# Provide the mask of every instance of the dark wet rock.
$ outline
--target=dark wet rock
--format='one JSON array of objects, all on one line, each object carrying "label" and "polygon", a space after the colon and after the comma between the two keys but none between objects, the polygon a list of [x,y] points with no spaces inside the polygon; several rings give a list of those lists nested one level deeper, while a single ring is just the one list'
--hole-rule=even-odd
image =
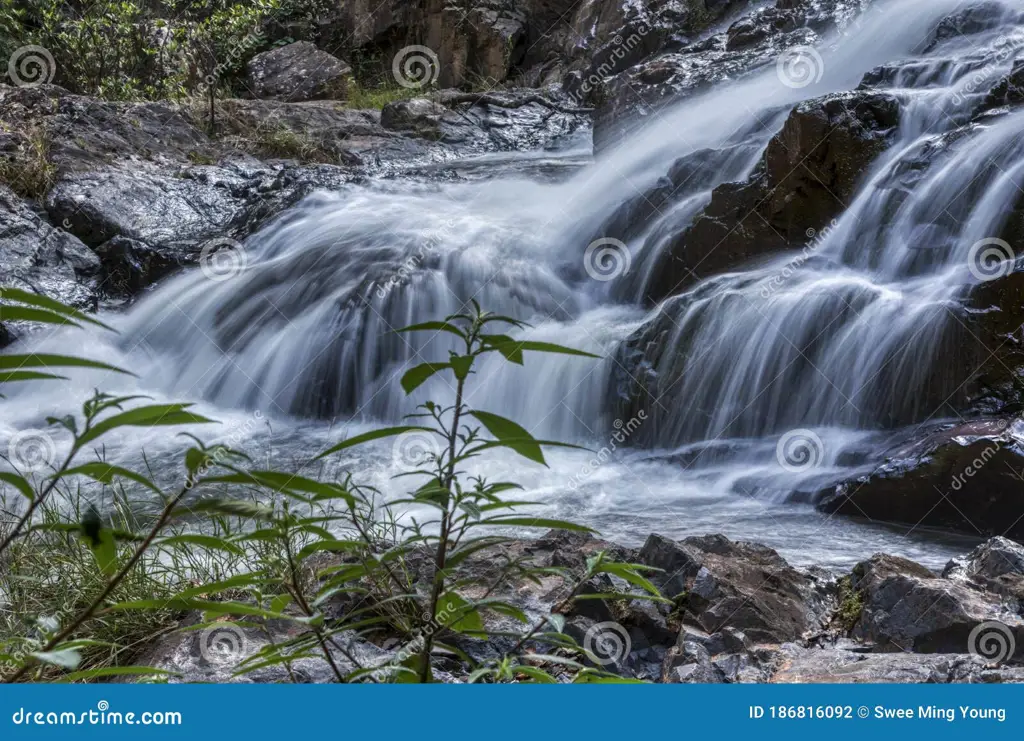
[{"label": "dark wet rock", "polygon": [[781,665],[770,681],[777,683],[995,683],[1024,682],[1024,669],[992,666],[981,657],[968,654],[920,654],[908,653],[874,654],[838,649],[808,649],[792,644],[784,644],[779,659]]},{"label": "dark wet rock", "polygon": [[[97,301],[97,289],[101,271],[100,260],[77,238],[63,229],[54,226],[6,187],[0,184],[0,285],[16,288],[45,296],[81,308],[95,310]],[[8,344],[29,328],[14,323],[5,326],[0,341],[0,345]]]},{"label": "dark wet rock", "polygon": [[[594,127],[595,152],[599,152],[619,142],[671,105],[686,97],[706,90],[716,83],[740,78],[775,62],[781,53],[790,48],[816,45],[827,30],[850,27],[864,4],[857,0],[782,0],[773,7],[756,7],[745,13],[750,4],[723,2],[704,5],[661,3],[654,12],[642,13],[642,19],[654,32],[643,38],[657,38],[657,43],[633,44],[645,52],[640,60],[629,56],[630,65],[624,69],[607,65],[602,69],[586,66],[566,79],[566,89],[572,96],[596,103]],[[629,40],[627,28],[619,36]],[[665,12],[670,5],[675,12]]]},{"label": "dark wet rock", "polygon": [[1009,75],[999,81],[992,89],[983,103],[981,111],[1003,106],[1016,106],[1024,102],[1024,61],[1016,61]]},{"label": "dark wet rock", "polygon": [[66,176],[54,186],[46,200],[47,211],[54,220],[64,224],[87,244],[97,247],[119,236],[134,240],[160,252],[168,264],[185,264],[196,260],[202,243],[214,239],[239,239],[244,237],[264,218],[276,210],[261,194],[261,185],[273,176],[269,172],[198,166],[171,173],[116,169]]},{"label": "dark wet rock", "polygon": [[[980,650],[977,629],[981,624],[999,622],[1012,641],[1021,646],[1020,656],[1024,656],[1024,622],[1016,612],[1017,605],[1010,604],[997,595],[972,589],[956,581],[939,577],[913,562],[901,558],[880,554],[856,566],[853,572],[853,588],[859,591],[863,599],[863,611],[851,634],[855,639],[874,646],[875,650],[923,653],[975,653]],[[1003,654],[1003,660],[1013,657]]]},{"label": "dark wet rock", "polygon": [[59,174],[140,163],[183,164],[201,161],[213,162],[224,154],[224,147],[213,142],[175,107],[167,103],[116,103],[72,94],[57,86],[45,85],[34,88],[19,88],[0,85],[0,125],[23,136],[35,136],[45,143],[46,157]]},{"label": "dark wet rock", "polygon": [[679,600],[684,617],[711,634],[728,627],[739,629],[755,644],[799,640],[807,633],[822,627],[826,608],[824,595],[829,586],[815,576],[791,567],[772,549],[753,543],[730,541],[722,535],[687,538],[675,547],[658,536],[650,536],[639,556],[642,562],[666,571],[656,577],[668,596],[681,584],[685,590]]},{"label": "dark wet rock", "polygon": [[441,120],[448,112],[447,108],[431,100],[424,98],[415,98],[407,100],[393,102],[386,105],[381,112],[381,125],[386,129],[411,133],[416,136],[433,140],[442,138]]},{"label": "dark wet rock", "polygon": [[973,535],[1002,535],[1019,539],[1024,538],[1024,493],[1020,483],[1024,470],[1024,451],[1020,449],[1021,423],[1006,419],[989,419],[970,422],[935,432],[889,452],[882,468],[866,478],[843,484],[823,496],[818,505],[822,511],[914,526],[941,527]]},{"label": "dark wet rock", "polygon": [[1003,595],[1024,601],[1024,547],[1018,543],[1003,537],[993,537],[966,555],[952,560],[948,563],[942,574],[944,578],[962,582],[981,590]]},{"label": "dark wet rock", "polygon": [[347,63],[305,41],[298,41],[255,55],[247,64],[247,86],[256,98],[292,101],[325,100],[342,100],[347,97],[352,70]]},{"label": "dark wet rock", "polygon": [[703,212],[663,250],[644,298],[655,303],[695,283],[698,279],[736,267],[752,259],[786,249],[796,249],[840,214],[875,159],[884,151],[899,122],[899,103],[893,96],[877,93],[856,92],[832,95],[800,104],[788,117],[780,132],[769,141],[762,163],[750,180],[744,183],[726,183],[716,188]]}]

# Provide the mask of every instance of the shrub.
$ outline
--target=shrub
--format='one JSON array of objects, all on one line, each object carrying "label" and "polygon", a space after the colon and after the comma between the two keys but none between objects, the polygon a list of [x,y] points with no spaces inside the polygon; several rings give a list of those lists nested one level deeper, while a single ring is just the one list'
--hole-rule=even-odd
[{"label": "shrub", "polygon": [[[639,591],[602,597],[663,600],[638,565],[611,562],[602,552],[588,558],[583,574],[536,566],[525,557],[510,558],[485,579],[460,570],[469,559],[511,541],[495,531],[518,527],[587,531],[577,524],[516,513],[524,503],[504,498],[519,487],[513,482],[467,477],[462,468],[468,461],[502,448],[544,465],[544,449],[559,443],[537,440],[515,422],[466,404],[467,390],[479,358],[495,353],[519,365],[530,352],[588,354],[548,343],[516,340],[503,332],[523,326],[514,319],[487,314],[474,304],[472,310],[398,331],[439,333],[454,338],[448,361],[419,364],[405,372],[401,386],[410,394],[436,374],[449,375],[455,393],[450,406],[426,401],[403,425],[370,431],[338,442],[314,459],[323,463],[367,443],[403,435],[420,435],[430,450],[420,465],[402,475],[412,482],[407,497],[389,502],[348,475],[314,475],[253,467],[242,453],[223,446],[206,447],[197,437],[184,453],[182,478],[171,489],[158,486],[151,476],[98,459],[83,463],[78,459],[117,428],[212,423],[183,404],[136,405],[137,397],[114,397],[98,392],[84,403],[80,414],[48,421],[70,439],[69,452],[47,474],[31,479],[16,471],[0,472],[9,495],[24,498],[22,509],[0,531],[0,591],[12,609],[0,625],[0,662],[6,682],[33,679],[89,680],[119,674],[160,675],[160,669],[125,664],[149,635],[168,630],[185,611],[198,611],[204,618],[187,630],[211,628],[227,616],[265,630],[268,621],[286,621],[296,627],[287,640],[269,643],[234,667],[236,675],[280,665],[293,678],[292,664],[299,659],[321,656],[337,681],[432,681],[435,649],[459,658],[473,681],[555,681],[554,671],[569,672],[581,681],[611,681],[617,678],[580,663],[581,648],[563,631],[564,613],[586,581],[603,572],[623,580]],[[492,594],[506,578],[535,578],[559,573],[570,583],[566,595],[550,614],[531,621],[518,607]],[[77,325],[98,320],[49,299],[6,287],[0,290],[0,319]],[[114,368],[68,355],[0,355],[0,383],[47,380],[63,367]],[[510,618],[521,627],[511,633],[506,651],[477,661],[448,641],[449,635],[477,641],[489,637],[484,617],[489,614]],[[346,637],[353,634],[397,637],[404,643],[389,663],[365,666],[349,651]],[[114,516],[104,515],[74,493],[89,479],[114,492]],[[147,518],[139,517],[124,484],[148,492],[158,507]],[[412,505],[434,514],[425,519],[399,520],[399,508]],[[60,515],[59,499],[72,500],[74,519]],[[37,566],[51,559],[58,565],[53,570]]]}]

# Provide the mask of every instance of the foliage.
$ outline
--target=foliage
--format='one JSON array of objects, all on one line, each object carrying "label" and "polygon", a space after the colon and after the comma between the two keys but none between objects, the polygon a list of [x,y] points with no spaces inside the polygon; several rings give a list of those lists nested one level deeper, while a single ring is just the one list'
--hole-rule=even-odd
[{"label": "foliage", "polygon": [[[513,482],[470,477],[463,472],[467,462],[502,448],[545,466],[545,450],[560,443],[537,439],[512,420],[467,405],[467,390],[480,357],[495,354],[520,365],[528,352],[588,354],[548,343],[518,340],[506,333],[523,325],[512,318],[487,314],[474,304],[471,311],[399,330],[449,335],[453,344],[447,361],[421,364],[406,371],[401,386],[410,394],[435,375],[448,378],[454,391],[451,405],[426,402],[402,425],[371,431],[341,440],[315,458],[327,471],[279,471],[258,467],[239,452],[224,446],[208,446],[190,435],[180,474],[172,484],[158,484],[152,471],[139,472],[104,460],[104,437],[121,428],[212,424],[186,404],[153,404],[140,397],[94,393],[77,414],[47,420],[67,451],[45,472],[0,471],[10,518],[0,526],[0,594],[9,607],[0,620],[0,675],[8,682],[34,679],[91,680],[118,673],[160,676],[161,670],[130,664],[140,647],[171,629],[186,612],[201,616],[183,631],[204,631],[223,624],[263,631],[271,639],[255,654],[236,656],[236,676],[277,666],[294,681],[296,661],[321,658],[338,682],[431,682],[439,655],[461,664],[473,682],[551,682],[568,675],[579,681],[609,681],[615,677],[582,664],[583,650],[563,631],[566,612],[586,580],[605,573],[630,586],[630,593],[611,592],[603,597],[663,600],[638,565],[611,562],[602,552],[590,557],[582,574],[537,565],[508,547],[510,528],[588,530],[580,525],[518,512],[531,503],[505,498],[520,488]],[[332,464],[359,447],[404,435],[420,435],[434,452],[401,476],[411,482],[407,497],[386,501]],[[0,319],[105,327],[92,317],[35,294],[0,287]],[[77,366],[126,371],[65,354],[0,354],[0,382],[41,381]],[[564,578],[567,594],[551,613],[532,620],[500,594],[502,584],[554,575]],[[476,660],[459,646],[493,638],[488,625],[498,616],[521,627],[499,633],[508,648]],[[400,647],[387,662],[367,663],[352,650],[353,637],[397,640]],[[282,621],[292,626],[284,640],[274,640],[269,625]],[[99,486],[107,494],[102,503],[82,494]],[[471,569],[481,558],[493,569]]]},{"label": "foliage", "polygon": [[50,140],[46,130],[40,126],[30,126],[16,139],[17,143],[14,152],[6,152],[0,155],[0,182],[11,188],[16,193],[29,199],[40,199],[49,191],[56,179],[56,166],[49,160]]}]

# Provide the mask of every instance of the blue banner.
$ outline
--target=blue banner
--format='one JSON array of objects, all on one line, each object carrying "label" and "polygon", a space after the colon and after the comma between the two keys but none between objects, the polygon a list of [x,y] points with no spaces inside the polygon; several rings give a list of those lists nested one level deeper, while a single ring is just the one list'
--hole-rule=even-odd
[{"label": "blue banner", "polygon": [[740,738],[739,733],[789,739],[800,737],[865,740],[927,733],[927,739],[958,738],[977,733],[1019,736],[1024,728],[1024,689],[1010,685],[766,685],[528,686],[147,685],[15,685],[0,689],[0,739],[58,738],[212,738],[219,733],[233,738],[277,738],[309,732],[323,732],[342,737],[406,737],[447,740],[472,734],[488,740],[550,738],[566,733],[598,738],[682,738],[707,731],[722,739]]}]

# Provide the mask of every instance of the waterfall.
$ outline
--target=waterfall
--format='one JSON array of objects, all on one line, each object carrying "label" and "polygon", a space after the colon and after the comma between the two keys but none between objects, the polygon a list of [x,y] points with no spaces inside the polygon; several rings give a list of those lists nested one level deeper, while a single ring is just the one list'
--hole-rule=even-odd
[{"label": "waterfall", "polygon": [[[528,357],[523,369],[492,359],[481,367],[470,397],[471,404],[517,419],[539,437],[602,441],[622,408],[612,397],[628,391],[623,342],[656,326],[665,328],[652,372],[662,392],[638,440],[688,461],[692,450],[722,449],[698,466],[696,486],[722,491],[794,491],[793,477],[773,464],[777,437],[795,428],[810,428],[831,440],[825,474],[882,430],[933,416],[920,390],[933,382],[927,370],[947,345],[948,310],[976,280],[968,269],[974,244],[996,235],[1024,184],[1024,112],[973,125],[956,139],[942,136],[967,124],[984,94],[1011,68],[1015,57],[999,50],[1024,48],[1023,0],[1002,0],[1007,13],[1001,28],[930,44],[936,23],[963,5],[961,0],[879,0],[850,33],[834,33],[818,47],[821,65],[811,85],[786,86],[774,65],[680,102],[566,182],[545,183],[516,178],[455,182],[380,181],[312,195],[245,241],[240,263],[224,277],[193,268],[158,286],[123,315],[110,318],[118,338],[88,333],[79,353],[135,369],[139,387],[173,398],[199,398],[222,409],[258,410],[269,417],[367,422],[399,419],[426,398],[447,399],[452,392],[438,376],[407,399],[398,384],[403,368],[447,355],[449,337],[397,334],[395,328],[460,311],[471,298],[487,309],[531,323],[525,334],[606,355],[603,362],[564,356]],[[642,300],[670,243],[710,201],[715,187],[748,179],[796,104],[831,93],[855,89],[868,72],[902,107],[898,130],[840,215],[799,254],[786,254],[710,277],[650,309]],[[602,239],[622,207],[652,191],[688,155],[693,163],[659,210],[623,239],[629,254],[611,255],[630,268],[614,280],[603,280],[601,255],[587,248]],[[93,387],[97,378],[84,372],[67,393]],[[25,386],[13,401],[38,394],[35,386]]]}]

